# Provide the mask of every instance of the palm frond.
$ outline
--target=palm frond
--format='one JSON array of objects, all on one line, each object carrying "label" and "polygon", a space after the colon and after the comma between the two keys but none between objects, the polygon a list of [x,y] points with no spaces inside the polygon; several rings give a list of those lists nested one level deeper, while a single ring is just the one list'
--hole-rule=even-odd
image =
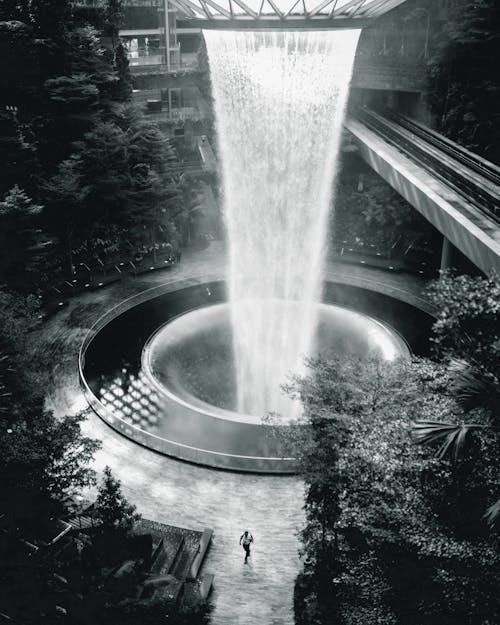
[{"label": "palm frond", "polygon": [[499,389],[497,379],[489,373],[463,360],[453,359],[449,365],[449,369],[452,374],[452,382],[451,389],[457,403],[466,411],[481,407],[488,408],[492,408],[498,400]]},{"label": "palm frond", "polygon": [[466,442],[467,435],[471,429],[483,428],[484,426],[473,424],[454,424],[431,421],[417,421],[412,423],[412,437],[416,444],[423,445],[431,444],[437,442],[442,443],[437,452],[437,457],[441,459],[445,457],[448,452],[453,452],[454,459],[457,459]]},{"label": "palm frond", "polygon": [[499,499],[487,509],[483,517],[489,525],[495,524],[500,515],[500,499]]}]

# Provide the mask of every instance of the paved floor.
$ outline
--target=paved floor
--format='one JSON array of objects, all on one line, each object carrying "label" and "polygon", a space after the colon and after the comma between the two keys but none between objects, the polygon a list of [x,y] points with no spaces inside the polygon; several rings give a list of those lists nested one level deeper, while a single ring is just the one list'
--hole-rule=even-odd
[{"label": "paved floor", "polygon": [[[125,494],[138,508],[144,517],[175,525],[201,529],[207,526],[214,528],[214,539],[204,569],[215,573],[215,600],[214,625],[288,625],[293,622],[293,582],[299,567],[297,531],[303,522],[302,504],[303,488],[301,481],[294,477],[253,476],[211,470],[187,464],[159,455],[124,438],[107,426],[91,412],[84,426],[85,433],[102,441],[102,449],[96,454],[95,467],[99,472],[107,463],[122,482]],[[53,383],[48,396],[48,404],[59,416],[86,408],[78,386],[76,354],[80,343],[91,324],[112,305],[137,292],[167,281],[184,280],[198,276],[222,276],[224,272],[224,253],[220,243],[213,242],[208,249],[184,254],[181,265],[170,270],[127,279],[102,291],[82,295],[44,324],[40,339],[44,347],[54,353]],[[419,278],[343,265],[328,267],[329,277],[362,285],[377,284],[377,289],[415,301],[423,287]],[[248,528],[255,538],[251,559],[244,565],[244,552],[238,544],[239,535]]]}]

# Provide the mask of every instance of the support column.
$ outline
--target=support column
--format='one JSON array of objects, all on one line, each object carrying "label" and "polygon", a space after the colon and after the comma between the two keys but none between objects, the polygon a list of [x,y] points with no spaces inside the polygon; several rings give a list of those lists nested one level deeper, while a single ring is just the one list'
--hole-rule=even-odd
[{"label": "support column", "polygon": [[167,71],[170,71],[171,67],[170,56],[170,40],[169,17],[169,11],[168,0],[164,0],[163,5],[164,3],[164,19],[165,41],[165,55],[166,59]]},{"label": "support column", "polygon": [[396,110],[397,107],[396,102],[396,94],[392,91],[387,91],[386,94],[386,107],[390,110]]},{"label": "support column", "polygon": [[443,271],[449,269],[453,267],[454,247],[449,240],[443,235],[443,242],[442,246],[441,259],[440,270]]}]

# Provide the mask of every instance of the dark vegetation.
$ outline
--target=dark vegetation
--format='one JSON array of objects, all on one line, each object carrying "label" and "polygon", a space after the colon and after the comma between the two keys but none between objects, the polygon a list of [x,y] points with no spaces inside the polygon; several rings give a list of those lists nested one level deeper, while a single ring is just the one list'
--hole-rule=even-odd
[{"label": "dark vegetation", "polygon": [[150,574],[151,536],[137,534],[138,515],[122,494],[120,484],[106,468],[89,525],[75,531],[66,521],[81,517],[81,491],[96,484],[91,462],[100,444],[84,435],[80,427],[86,415],[56,415],[47,408],[45,395],[61,353],[38,342],[46,296],[51,288],[74,278],[83,264],[90,270],[97,263],[104,267],[110,258],[133,258],[164,246],[174,255],[182,242],[186,223],[185,197],[177,154],[155,123],[144,119],[130,104],[132,89],[125,50],[117,36],[122,12],[122,0],[107,0],[99,10],[75,7],[69,0],[0,0],[0,307],[0,620],[21,625],[110,625],[204,623],[209,616],[205,603],[185,608],[175,598],[159,593],[139,594],[138,590]]},{"label": "dark vegetation", "polygon": [[300,455],[301,468],[306,484],[306,523],[302,533],[304,567],[295,586],[295,612],[297,625],[329,623],[365,625],[429,624],[460,625],[495,624],[500,618],[498,579],[500,569],[498,524],[500,516],[499,429],[500,385],[499,374],[500,283],[498,277],[480,278],[447,275],[430,287],[429,296],[439,310],[433,333],[434,359],[382,365],[378,362],[312,361],[308,378],[296,381],[288,390],[300,396],[305,405],[305,421],[294,428],[289,442]]},{"label": "dark vegetation", "polygon": [[[81,427],[85,414],[55,416],[47,407],[45,394],[53,367],[52,356],[34,337],[41,322],[38,298],[0,291],[0,475],[0,615],[20,625],[102,625],[155,623],[206,624],[210,607],[192,594],[193,601],[184,602],[178,593],[159,592],[165,582],[163,575],[156,583],[151,567],[152,544],[147,529],[141,531],[140,517],[124,497],[119,483],[106,467],[91,514],[83,504],[80,492],[95,484],[95,474],[90,465],[100,443],[82,434]],[[148,594],[144,591],[146,583],[158,585],[159,591]],[[67,521],[76,523],[70,528]]]},{"label": "dark vegetation", "polygon": [[[61,528],[60,519],[74,517],[78,492],[96,482],[90,463],[99,444],[81,433],[83,415],[56,417],[44,402],[54,355],[40,347],[34,337],[41,322],[40,296],[58,282],[72,277],[79,267],[169,244],[175,253],[186,233],[188,219],[177,154],[154,123],[144,120],[130,105],[131,83],[125,51],[117,36],[122,9],[120,0],[108,0],[103,11],[73,7],[69,0],[0,0],[0,381],[0,612],[24,625],[204,623],[208,618],[206,605],[187,613],[168,601],[153,602],[137,598],[132,591],[147,572],[148,539],[133,534],[138,518],[109,469],[100,485],[92,525],[81,543],[73,540],[69,555],[57,555],[50,544]],[[298,451],[306,487],[306,523],[302,533],[304,567],[295,586],[295,612],[297,625],[494,625],[500,621],[498,526],[500,514],[499,436],[500,294],[499,279],[448,275],[428,291],[437,308],[433,359],[383,366],[376,362],[310,362],[310,377],[295,382],[288,390],[304,401],[306,424],[290,428],[290,444]],[[493,65],[498,57],[498,2],[456,0],[426,31],[424,55],[429,67],[431,101],[440,131],[498,163],[499,91]],[[342,177],[337,197],[338,246],[353,235],[363,245],[389,250],[399,237],[427,236],[424,223],[390,189],[365,173],[363,177]],[[429,0],[416,17],[424,24],[437,3]],[[393,50],[409,49],[399,30],[395,28]],[[133,563],[109,584],[111,570],[116,573],[129,553]]]},{"label": "dark vegetation", "polygon": [[428,63],[429,89],[429,101],[435,115],[438,130],[467,148],[500,165],[500,84],[498,80],[497,60],[500,55],[500,4],[495,0],[481,0],[476,2],[457,0],[439,14],[439,3],[432,2],[429,8],[434,14],[433,41],[433,53]]},{"label": "dark vegetation", "polygon": [[135,253],[168,244],[174,252],[179,248],[186,229],[185,199],[180,177],[181,171],[176,153],[155,123],[144,119],[130,104],[132,89],[125,49],[117,36],[122,11],[121,2],[110,0],[100,12],[88,12],[74,8],[69,0],[12,2],[4,0],[0,4],[0,155],[2,162],[0,185],[0,248],[6,261],[0,265],[0,281],[23,292],[46,291],[57,282],[71,279],[80,267],[106,263],[107,258],[134,258]]},{"label": "dark vegetation", "polygon": [[[331,247],[335,257],[341,260],[356,261],[359,257],[369,264],[378,264],[383,267],[389,265],[411,272],[419,272],[429,277],[434,277],[439,266],[442,238],[438,231],[412,206],[364,163],[356,151],[347,151],[342,155],[341,166],[334,194],[331,227],[332,236]],[[350,146],[346,137],[345,146]]]}]

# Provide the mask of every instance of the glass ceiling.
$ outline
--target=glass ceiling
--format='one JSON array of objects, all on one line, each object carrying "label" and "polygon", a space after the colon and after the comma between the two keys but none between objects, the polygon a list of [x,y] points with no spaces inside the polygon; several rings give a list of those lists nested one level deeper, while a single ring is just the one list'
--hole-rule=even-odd
[{"label": "glass ceiling", "polygon": [[309,21],[318,20],[338,20],[336,27],[342,20],[349,21],[352,25],[352,20],[364,20],[376,18],[404,2],[406,0],[169,0],[172,6],[177,9],[183,19],[189,19],[206,22],[209,28],[209,22],[252,22],[257,29],[259,21],[284,21],[283,27],[297,19]]}]

